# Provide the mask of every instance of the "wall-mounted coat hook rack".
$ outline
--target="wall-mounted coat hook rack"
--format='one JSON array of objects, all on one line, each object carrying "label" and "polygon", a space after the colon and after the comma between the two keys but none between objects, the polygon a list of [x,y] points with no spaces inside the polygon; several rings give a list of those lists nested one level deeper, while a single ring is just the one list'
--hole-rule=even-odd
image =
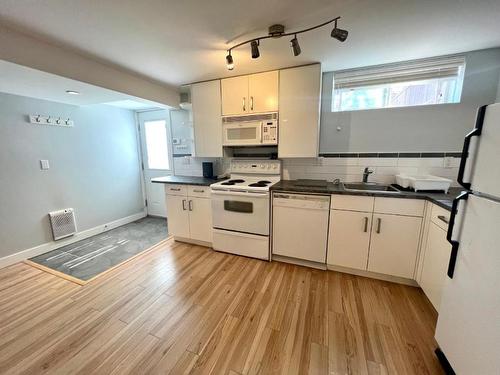
[{"label": "wall-mounted coat hook rack", "polygon": [[52,116],[48,115],[46,116],[37,114],[35,115],[29,115],[29,117],[30,123],[38,125],[46,125],[66,127],[73,127],[74,125],[74,121],[69,118],[65,119],[67,120],[62,120],[62,116]]}]

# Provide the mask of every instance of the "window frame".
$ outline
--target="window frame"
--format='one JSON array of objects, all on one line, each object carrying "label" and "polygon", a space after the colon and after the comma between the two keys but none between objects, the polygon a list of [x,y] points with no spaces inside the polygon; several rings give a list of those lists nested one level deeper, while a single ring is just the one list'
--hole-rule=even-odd
[{"label": "window frame", "polygon": [[[456,55],[409,61],[332,72],[331,112],[353,112],[363,110],[401,108],[447,104],[456,104],[461,102],[466,65],[466,61],[464,55]],[[432,83],[436,85],[436,93],[433,102],[428,102],[412,104],[391,105],[391,87],[406,84],[406,90],[412,86],[431,87]],[[379,88],[385,91],[381,99],[384,103],[378,106],[363,108],[345,108],[336,101],[343,99],[340,95],[348,90],[368,90],[372,88]],[[444,102],[439,102],[439,89],[452,79],[455,85],[449,99]],[[425,86],[421,84],[428,80]]]}]

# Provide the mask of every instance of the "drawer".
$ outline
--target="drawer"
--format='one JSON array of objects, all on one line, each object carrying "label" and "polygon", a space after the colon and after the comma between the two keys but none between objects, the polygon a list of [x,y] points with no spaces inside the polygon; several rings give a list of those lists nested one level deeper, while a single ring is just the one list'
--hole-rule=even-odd
[{"label": "drawer", "polygon": [[193,197],[210,198],[210,187],[208,186],[203,186],[189,185],[188,188],[188,196]]},{"label": "drawer", "polygon": [[367,196],[345,195],[334,194],[331,198],[331,204],[330,208],[333,209],[354,211],[371,212],[373,211],[374,197]]},{"label": "drawer", "polygon": [[448,230],[448,223],[450,218],[451,212],[443,208],[438,206],[435,204],[432,205],[431,214],[431,221],[442,229],[446,231]]},{"label": "drawer", "polygon": [[187,196],[187,187],[186,185],[176,184],[166,184],[165,186],[165,190],[167,194],[172,195],[176,195]]},{"label": "drawer", "polygon": [[374,213],[380,213],[402,215],[423,217],[423,215],[425,204],[424,200],[413,199],[397,198],[376,197],[374,204]]}]

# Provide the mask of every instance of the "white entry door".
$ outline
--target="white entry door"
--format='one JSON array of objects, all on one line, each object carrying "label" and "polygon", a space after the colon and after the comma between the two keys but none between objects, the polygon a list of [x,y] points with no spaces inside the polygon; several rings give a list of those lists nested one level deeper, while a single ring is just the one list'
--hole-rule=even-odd
[{"label": "white entry door", "polygon": [[171,175],[173,170],[172,161],[170,119],[168,110],[159,110],[155,111],[139,112],[138,118],[140,129],[140,133],[143,164],[148,215],[163,217],[167,217],[164,184],[151,183],[151,178]]}]

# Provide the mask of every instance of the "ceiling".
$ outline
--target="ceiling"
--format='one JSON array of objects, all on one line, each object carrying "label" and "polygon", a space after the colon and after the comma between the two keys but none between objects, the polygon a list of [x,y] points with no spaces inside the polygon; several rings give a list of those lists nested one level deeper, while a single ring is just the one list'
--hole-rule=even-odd
[{"label": "ceiling", "polygon": [[[208,79],[271,69],[318,61],[322,62],[324,71],[386,63],[500,46],[500,0],[437,0],[433,1],[399,0],[311,0],[305,1],[275,0],[214,0],[208,1],[186,0],[150,0],[145,3],[137,0],[68,1],[63,0],[1,0],[0,5],[0,21],[16,29],[158,81],[175,85]],[[224,64],[226,49],[234,43],[266,33],[268,26],[274,23],[283,23],[289,31],[311,26],[337,16],[342,16],[339,27],[350,30],[349,39],[342,44],[330,37],[330,26],[299,36],[302,54],[293,58],[288,39],[263,40],[261,44],[261,57],[257,60],[251,60],[248,45],[234,51],[235,69],[231,72],[226,71]]]},{"label": "ceiling", "polygon": [[[116,107],[133,110],[140,110],[154,108],[160,106],[156,103],[100,87],[48,73],[16,64],[0,60],[0,92],[30,97],[74,105],[110,104]],[[66,90],[76,91],[80,95],[72,95],[67,93]]]}]

